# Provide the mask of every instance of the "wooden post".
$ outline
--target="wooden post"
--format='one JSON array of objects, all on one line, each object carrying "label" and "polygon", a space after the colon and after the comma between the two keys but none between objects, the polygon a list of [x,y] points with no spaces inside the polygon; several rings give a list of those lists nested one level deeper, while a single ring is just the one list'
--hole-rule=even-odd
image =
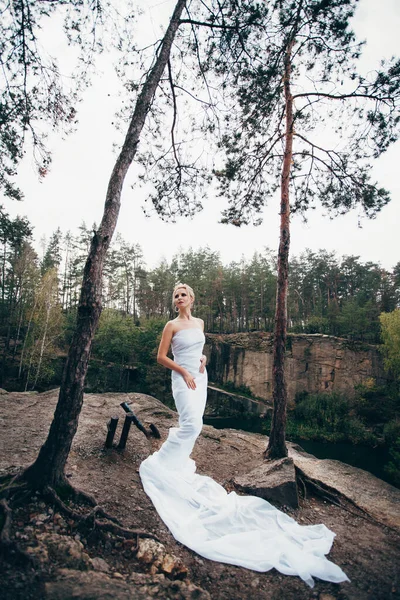
[{"label": "wooden post", "polygon": [[105,443],[105,447],[108,448],[112,448],[113,441],[118,423],[119,419],[119,417],[115,416],[116,417],[111,417],[111,418],[107,425],[108,431]]},{"label": "wooden post", "polygon": [[132,410],[127,403],[128,402],[122,402],[120,405],[125,411],[132,419],[132,420],[138,429],[143,432],[146,437],[148,437],[148,433],[145,427],[135,415]]},{"label": "wooden post", "polygon": [[119,450],[123,450],[125,449],[128,436],[131,425],[133,421],[132,415],[127,414],[129,415],[126,415],[125,420],[118,447]]},{"label": "wooden post", "polygon": [[160,439],[161,437],[160,433],[158,429],[155,425],[151,423],[149,427],[155,438]]}]

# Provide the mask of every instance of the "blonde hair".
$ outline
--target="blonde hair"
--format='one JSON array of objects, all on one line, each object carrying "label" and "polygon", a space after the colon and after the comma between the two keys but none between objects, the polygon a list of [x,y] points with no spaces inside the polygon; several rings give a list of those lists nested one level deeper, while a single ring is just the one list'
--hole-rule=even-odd
[{"label": "blonde hair", "polygon": [[181,288],[185,289],[188,294],[192,300],[192,304],[193,303],[195,299],[195,295],[193,289],[188,285],[184,283],[179,283],[175,285],[172,295],[172,303],[174,306],[174,299],[176,290]]}]

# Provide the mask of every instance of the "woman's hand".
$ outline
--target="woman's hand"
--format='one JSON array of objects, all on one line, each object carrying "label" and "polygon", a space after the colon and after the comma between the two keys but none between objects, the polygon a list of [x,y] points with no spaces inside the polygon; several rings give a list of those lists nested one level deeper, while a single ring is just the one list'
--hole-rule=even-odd
[{"label": "woman's hand", "polygon": [[187,371],[186,370],[182,376],[189,389],[195,390],[196,388],[195,378],[194,378],[192,374]]},{"label": "woman's hand", "polygon": [[207,360],[207,357],[204,355],[203,354],[200,360],[200,366],[199,371],[200,373],[204,373],[205,372],[205,368]]}]

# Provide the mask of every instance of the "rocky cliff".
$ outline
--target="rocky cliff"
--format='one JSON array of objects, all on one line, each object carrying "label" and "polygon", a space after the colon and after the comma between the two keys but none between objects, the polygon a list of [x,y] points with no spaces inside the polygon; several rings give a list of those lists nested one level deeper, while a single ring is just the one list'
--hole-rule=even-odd
[{"label": "rocky cliff", "polygon": [[[354,392],[354,387],[371,379],[378,385],[383,385],[388,381],[384,371],[382,358],[377,346],[319,334],[307,335],[303,334],[295,335],[288,335],[286,356],[288,393],[289,402],[293,402],[296,394],[305,391],[310,393],[325,392],[341,392],[351,396]],[[247,386],[254,395],[269,402],[272,400],[272,367],[273,335],[265,332],[253,332],[236,334],[208,334],[205,351],[209,360],[208,369],[210,381],[223,384],[231,381],[236,387]]]}]

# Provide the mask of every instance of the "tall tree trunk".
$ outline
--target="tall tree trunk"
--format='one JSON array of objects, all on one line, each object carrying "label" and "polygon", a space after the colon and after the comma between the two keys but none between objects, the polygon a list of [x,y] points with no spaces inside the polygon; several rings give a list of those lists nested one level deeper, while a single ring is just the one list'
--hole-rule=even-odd
[{"label": "tall tree trunk", "polygon": [[46,340],[49,321],[51,308],[50,300],[46,306],[46,315],[45,326],[42,339],[39,357],[39,360],[32,389],[36,388],[37,382],[39,377],[42,364],[45,344]]},{"label": "tall tree trunk", "polygon": [[35,298],[34,305],[31,312],[28,324],[28,327],[25,336],[21,353],[19,368],[18,377],[19,378],[21,377],[21,373],[23,364],[23,361],[26,345],[30,331],[31,325],[35,310],[36,310],[37,300],[37,295]]},{"label": "tall tree trunk", "polygon": [[1,291],[2,297],[2,303],[3,309],[4,311],[5,295],[6,275],[6,256],[7,243],[5,238],[3,241],[3,246],[2,267],[2,287]]},{"label": "tall tree trunk", "polygon": [[289,259],[290,233],[290,213],[289,190],[290,174],[292,159],[293,137],[293,100],[290,86],[291,64],[291,56],[294,40],[288,44],[285,57],[284,88],[286,111],[285,117],[286,121],[285,148],[281,180],[280,240],[278,258],[278,270],[275,317],[273,358],[273,400],[274,404],[271,429],[268,446],[265,452],[265,458],[281,458],[287,456],[287,449],[285,441],[287,398],[287,389],[284,370],[285,366],[285,353],[287,330],[288,265]]},{"label": "tall tree trunk", "polygon": [[83,400],[83,392],[92,342],[101,313],[101,287],[104,258],[116,226],[120,207],[120,199],[124,179],[136,153],[141,132],[161,77],[170,55],[171,48],[180,22],[180,17],[186,4],[186,0],[178,0],[155,63],[148,75],[137,100],[135,108],[121,152],[115,164],[108,186],[103,216],[99,229],[94,233],[84,271],[75,332],[70,347],[63,375],[58,402],[48,436],[35,461],[25,472],[26,480],[34,482],[35,489],[40,489],[47,485],[56,486],[65,483],[64,469],[77,427]]},{"label": "tall tree trunk", "polygon": [[15,357],[16,353],[20,335],[23,317],[23,312],[24,306],[22,292],[22,285],[21,283],[20,303],[20,307],[19,311],[18,322],[17,331],[15,336],[15,340],[13,352],[13,360]]}]

